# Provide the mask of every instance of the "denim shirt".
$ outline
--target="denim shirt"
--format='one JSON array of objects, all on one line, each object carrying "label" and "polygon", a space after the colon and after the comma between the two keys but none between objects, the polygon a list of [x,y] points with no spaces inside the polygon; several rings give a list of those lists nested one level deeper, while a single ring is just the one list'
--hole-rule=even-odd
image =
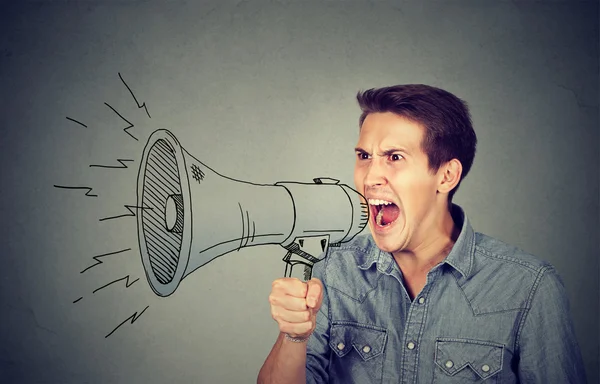
[{"label": "denim shirt", "polygon": [[328,251],[326,258],[314,266],[313,276],[322,280],[325,289],[322,307],[318,313],[316,328],[307,345],[307,383],[497,383],[586,383],[584,367],[572,323],[567,295],[559,276],[552,266],[512,246],[474,231],[462,209],[453,204],[453,218],[462,231],[448,256],[428,273],[426,284],[415,300],[411,300],[404,285],[401,271],[391,255],[378,249],[371,235],[363,235]]}]

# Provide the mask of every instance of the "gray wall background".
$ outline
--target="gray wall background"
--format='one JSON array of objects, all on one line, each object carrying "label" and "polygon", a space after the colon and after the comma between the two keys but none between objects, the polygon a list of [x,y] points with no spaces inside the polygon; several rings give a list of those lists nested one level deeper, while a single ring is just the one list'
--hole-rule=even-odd
[{"label": "gray wall background", "polygon": [[[123,204],[135,204],[135,178],[143,144],[152,130],[166,128],[175,133],[189,152],[224,175],[258,183],[273,183],[284,180],[309,181],[314,177],[331,176],[351,185],[358,114],[354,96],[359,89],[402,83],[425,83],[448,89],[469,102],[480,143],[474,166],[455,200],[465,208],[477,230],[514,244],[554,264],[563,277],[572,302],[572,311],[590,382],[598,382],[599,305],[598,4],[592,1],[316,2],[272,2],[44,1],[19,4],[4,1],[0,7],[0,128],[2,243],[0,274],[0,381],[26,383],[253,382],[277,334],[276,324],[271,320],[267,298],[272,280],[284,275],[283,248],[276,246],[246,248],[217,259],[186,278],[175,294],[167,299],[155,297],[146,283],[138,253],[135,217],[98,221],[102,218],[126,213]],[[89,168],[90,164],[117,164],[117,159],[135,159],[128,169]],[[121,130],[128,125],[103,103],[109,103],[133,124],[137,142]],[[94,263],[93,256],[128,248],[132,250],[103,258],[104,263],[83,273],[79,272]],[[85,192],[56,189],[53,185],[90,186],[99,197],[86,197]],[[146,102],[151,119],[137,105],[119,78],[119,72],[141,102]],[[149,306],[134,324],[126,324],[105,338],[120,322]],[[122,281],[93,293],[100,286],[125,276],[139,280],[127,288]],[[210,198],[198,197],[198,204],[210,204]],[[86,128],[65,118],[81,121]]]}]

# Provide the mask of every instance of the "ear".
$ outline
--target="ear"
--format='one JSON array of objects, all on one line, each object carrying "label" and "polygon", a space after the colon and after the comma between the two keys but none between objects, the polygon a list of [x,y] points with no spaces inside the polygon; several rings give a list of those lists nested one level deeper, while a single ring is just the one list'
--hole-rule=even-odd
[{"label": "ear", "polygon": [[457,159],[453,159],[441,166],[438,173],[440,177],[438,188],[439,193],[447,194],[451,192],[455,188],[459,182],[462,174],[462,166],[461,162]]}]

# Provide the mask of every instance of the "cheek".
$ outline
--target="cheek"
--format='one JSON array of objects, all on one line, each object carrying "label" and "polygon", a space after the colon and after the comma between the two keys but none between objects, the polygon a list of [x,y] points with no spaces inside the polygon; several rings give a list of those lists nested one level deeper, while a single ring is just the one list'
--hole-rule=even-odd
[{"label": "cheek", "polygon": [[395,172],[394,183],[395,191],[404,203],[409,206],[412,205],[418,205],[429,201],[435,196],[436,188],[435,183],[429,178],[409,173]]}]

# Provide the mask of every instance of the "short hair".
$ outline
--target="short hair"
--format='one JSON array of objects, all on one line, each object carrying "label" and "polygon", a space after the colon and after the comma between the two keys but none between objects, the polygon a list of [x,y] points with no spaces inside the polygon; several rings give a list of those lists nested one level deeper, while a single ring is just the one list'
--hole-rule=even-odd
[{"label": "short hair", "polygon": [[441,165],[455,158],[462,163],[462,173],[458,184],[449,194],[448,199],[449,203],[463,180],[471,168],[475,155],[477,141],[467,103],[451,93],[441,89],[421,84],[407,84],[367,90],[357,94],[357,99],[362,112],[359,122],[361,129],[367,114],[381,112],[391,112],[408,119],[425,127],[425,134],[421,146],[423,150],[427,155],[430,170],[436,172]]}]

